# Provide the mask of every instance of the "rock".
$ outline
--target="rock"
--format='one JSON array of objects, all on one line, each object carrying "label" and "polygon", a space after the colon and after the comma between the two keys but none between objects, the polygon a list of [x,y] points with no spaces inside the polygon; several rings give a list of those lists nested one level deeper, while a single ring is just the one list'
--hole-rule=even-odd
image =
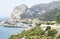
[{"label": "rock", "polygon": [[11,21],[20,21],[21,19],[20,15],[27,11],[28,9],[28,7],[26,5],[22,4],[22,5],[15,7],[11,15],[10,20]]}]

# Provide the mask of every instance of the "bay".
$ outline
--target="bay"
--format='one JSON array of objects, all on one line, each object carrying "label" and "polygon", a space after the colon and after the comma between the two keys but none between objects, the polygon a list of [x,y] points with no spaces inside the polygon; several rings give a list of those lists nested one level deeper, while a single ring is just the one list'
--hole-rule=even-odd
[{"label": "bay", "polygon": [[15,34],[18,33],[22,32],[22,31],[27,29],[25,28],[12,28],[0,26],[0,39],[8,39],[10,36]]}]

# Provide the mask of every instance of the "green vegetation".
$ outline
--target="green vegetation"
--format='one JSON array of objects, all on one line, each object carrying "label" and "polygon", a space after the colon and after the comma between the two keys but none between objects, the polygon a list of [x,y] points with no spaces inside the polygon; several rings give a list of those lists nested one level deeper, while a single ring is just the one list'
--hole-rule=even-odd
[{"label": "green vegetation", "polygon": [[49,27],[48,25],[46,28],[46,31],[51,29],[50,25]]},{"label": "green vegetation", "polygon": [[40,18],[40,19],[48,21],[54,21],[52,20],[60,19],[60,9],[56,8],[51,10],[50,10],[43,14],[42,15]]},{"label": "green vegetation", "polygon": [[57,30],[55,29],[50,30],[48,32],[48,36],[52,36],[53,37],[57,34]]},{"label": "green vegetation", "polygon": [[56,39],[59,39],[60,38],[60,34],[59,34]]},{"label": "green vegetation", "polygon": [[45,24],[50,25],[54,25],[56,23],[48,22]]},{"label": "green vegetation", "polygon": [[59,14],[56,18],[56,21],[59,25],[60,23],[60,16]]},{"label": "green vegetation", "polygon": [[40,23],[36,23],[36,26],[40,26],[42,24]]},{"label": "green vegetation", "polygon": [[50,25],[49,27],[48,25],[44,31],[40,26],[35,26],[35,27],[29,30],[25,31],[25,30],[19,34],[10,36],[10,38],[8,39],[19,39],[23,38],[28,39],[44,39],[42,38],[47,39],[55,39],[53,38],[58,39],[60,38],[60,35],[56,36],[56,34],[59,32],[55,29],[51,29]]},{"label": "green vegetation", "polygon": [[56,20],[57,23],[60,24],[60,20]]}]

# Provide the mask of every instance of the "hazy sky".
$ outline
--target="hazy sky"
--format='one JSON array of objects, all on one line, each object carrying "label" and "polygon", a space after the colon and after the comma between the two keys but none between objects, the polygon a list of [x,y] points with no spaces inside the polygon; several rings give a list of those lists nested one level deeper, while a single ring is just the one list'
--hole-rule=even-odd
[{"label": "hazy sky", "polygon": [[56,0],[0,0],[0,17],[9,17],[10,16],[12,11],[13,11],[14,7],[19,6],[17,5],[25,4],[29,7],[31,7],[33,5],[43,3],[48,3],[52,1],[58,1]]}]

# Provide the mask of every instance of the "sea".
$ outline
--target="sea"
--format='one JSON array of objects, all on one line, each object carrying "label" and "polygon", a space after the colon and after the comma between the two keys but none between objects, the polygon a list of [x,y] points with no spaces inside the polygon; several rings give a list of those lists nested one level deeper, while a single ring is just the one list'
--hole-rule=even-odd
[{"label": "sea", "polygon": [[13,28],[9,27],[11,28],[7,27],[0,26],[0,39],[9,39],[10,36],[16,34],[20,33],[24,30],[26,30],[26,28]]},{"label": "sea", "polygon": [[[24,30],[26,30],[26,28],[16,28],[6,27],[0,26],[0,39],[9,39],[10,36],[13,35],[20,33]],[[10,19],[6,17],[5,18],[1,18],[0,16],[0,22],[6,20]]]}]

